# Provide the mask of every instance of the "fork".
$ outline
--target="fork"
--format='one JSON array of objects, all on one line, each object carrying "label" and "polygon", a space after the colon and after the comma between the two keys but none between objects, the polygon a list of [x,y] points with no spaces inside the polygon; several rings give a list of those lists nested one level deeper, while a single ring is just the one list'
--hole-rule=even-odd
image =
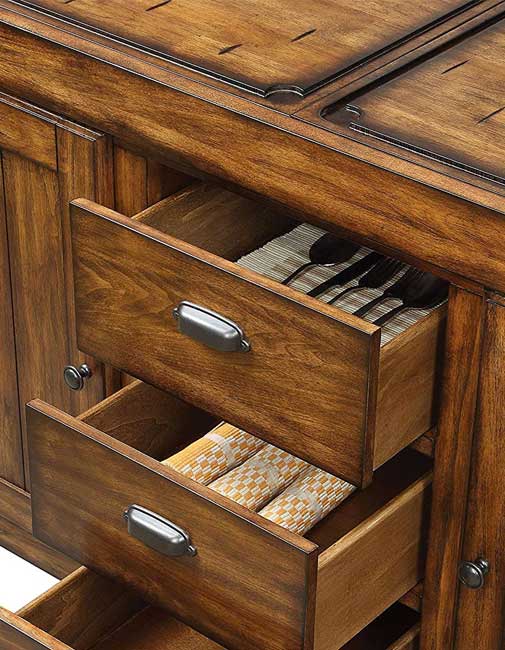
[{"label": "fork", "polygon": [[340,292],[327,303],[332,304],[339,300],[349,293],[362,290],[366,288],[371,289],[380,287],[392,279],[397,272],[402,268],[403,263],[398,260],[390,258],[383,258],[366,273],[360,278],[357,284],[347,288]]},{"label": "fork", "polygon": [[413,268],[409,268],[396,282],[386,289],[376,298],[366,304],[354,312],[355,316],[363,317],[376,306],[385,301],[392,298],[394,299],[403,300],[406,292],[410,284],[414,282],[423,275],[423,271]]}]

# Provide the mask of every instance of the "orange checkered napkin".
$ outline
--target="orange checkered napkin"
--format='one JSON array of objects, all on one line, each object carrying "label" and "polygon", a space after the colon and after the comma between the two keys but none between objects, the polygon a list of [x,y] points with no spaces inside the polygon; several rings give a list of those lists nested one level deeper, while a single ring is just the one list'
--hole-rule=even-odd
[{"label": "orange checkered napkin", "polygon": [[165,465],[169,466],[188,477],[203,484],[208,484],[249,458],[265,445],[264,441],[230,424],[223,422],[204,436],[171,457],[163,461]]},{"label": "orange checkered napkin", "polygon": [[259,509],[294,480],[308,465],[306,462],[282,450],[267,444],[251,458],[233,470],[218,479],[208,486],[212,489],[252,510]]},{"label": "orange checkered napkin", "polygon": [[354,486],[316,467],[309,466],[291,485],[258,513],[264,517],[302,536],[355,490]]}]

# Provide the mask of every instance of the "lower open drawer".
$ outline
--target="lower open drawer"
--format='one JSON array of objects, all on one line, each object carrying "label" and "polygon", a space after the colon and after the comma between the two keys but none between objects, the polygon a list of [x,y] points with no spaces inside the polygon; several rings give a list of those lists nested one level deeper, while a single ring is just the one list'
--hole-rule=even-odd
[{"label": "lower open drawer", "polygon": [[[224,648],[169,615],[164,611],[145,604],[136,596],[119,585],[82,567],[23,609],[17,615],[0,608],[0,644],[3,650],[225,650]],[[404,644],[411,641],[413,645],[417,636],[417,624],[413,613],[400,605],[395,605],[355,639],[345,646],[345,650],[412,650],[417,646]]]},{"label": "lower open drawer", "polygon": [[[304,537],[294,534],[158,462],[211,428],[215,419],[169,394],[137,381],[77,419],[37,400],[28,406],[28,419],[34,535],[80,562],[133,588],[149,602],[166,608],[191,626],[233,650],[337,650],[416,584],[422,576],[427,511],[431,478],[429,460],[409,448],[378,470],[371,486],[352,495]],[[134,503],[173,523],[188,536],[197,553],[170,558],[129,534],[123,514]]]}]

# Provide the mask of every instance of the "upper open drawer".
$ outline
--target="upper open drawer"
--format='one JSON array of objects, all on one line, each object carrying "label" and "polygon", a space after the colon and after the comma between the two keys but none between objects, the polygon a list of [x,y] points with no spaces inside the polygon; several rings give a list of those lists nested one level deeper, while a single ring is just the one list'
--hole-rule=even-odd
[{"label": "upper open drawer", "polygon": [[433,425],[438,351],[443,329],[445,310],[442,306],[381,346],[381,328],[233,262],[294,226],[284,218],[265,210],[251,201],[213,187],[197,186],[164,200],[132,220],[86,200],[76,201],[72,207],[72,219],[78,342],[81,350],[216,414],[242,428],[359,486],[369,483],[373,471]]}]

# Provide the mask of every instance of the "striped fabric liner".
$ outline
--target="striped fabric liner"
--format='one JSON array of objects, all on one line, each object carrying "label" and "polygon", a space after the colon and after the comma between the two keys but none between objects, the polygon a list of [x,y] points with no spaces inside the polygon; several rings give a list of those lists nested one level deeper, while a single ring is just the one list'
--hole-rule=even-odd
[{"label": "striped fabric liner", "polygon": [[356,487],[316,467],[310,466],[285,490],[260,511],[260,515],[299,535],[303,535],[333,510],[353,492]]},{"label": "striped fabric liner", "polygon": [[209,485],[210,488],[251,510],[255,511],[262,507],[286,487],[305,469],[309,466],[306,462],[274,446],[268,444],[248,460]]},{"label": "striped fabric liner", "polygon": [[245,461],[267,444],[264,441],[230,424],[223,422],[204,436],[171,457],[163,461],[163,463],[190,478],[203,484],[208,484]]},{"label": "striped fabric liner", "polygon": [[[237,264],[281,282],[296,268],[309,261],[308,254],[310,247],[325,231],[310,224],[301,224],[288,233],[272,240],[262,247],[241,258]],[[347,262],[333,267],[313,267],[289,285],[305,293],[369,253],[370,249],[363,247]],[[381,334],[381,344],[383,345],[427,315],[430,310],[415,309],[404,312],[384,325]],[[403,269],[388,283],[382,289],[368,289],[351,293],[335,303],[334,306],[351,313],[379,295],[384,288],[394,283],[407,269]],[[399,304],[397,300],[389,300],[371,311],[365,318],[371,322]],[[333,289],[318,298],[326,302],[347,286],[352,286],[356,282],[352,282],[347,285]]]}]

